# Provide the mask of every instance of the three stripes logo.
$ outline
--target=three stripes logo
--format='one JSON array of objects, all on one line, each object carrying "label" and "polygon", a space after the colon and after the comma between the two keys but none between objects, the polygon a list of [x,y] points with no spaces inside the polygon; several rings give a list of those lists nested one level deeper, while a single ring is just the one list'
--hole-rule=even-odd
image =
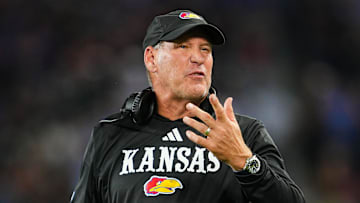
[{"label": "three stripes logo", "polygon": [[180,142],[184,141],[183,140],[181,135],[178,129],[179,128],[174,128],[164,136],[162,137],[162,141]]}]

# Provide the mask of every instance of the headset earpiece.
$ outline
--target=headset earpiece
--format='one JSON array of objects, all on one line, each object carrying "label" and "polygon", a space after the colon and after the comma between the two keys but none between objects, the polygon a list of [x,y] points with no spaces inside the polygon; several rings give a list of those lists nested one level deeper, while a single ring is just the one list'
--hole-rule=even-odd
[{"label": "headset earpiece", "polygon": [[149,87],[140,92],[137,92],[130,95],[125,102],[123,108],[126,112],[129,112],[134,122],[141,125],[147,123],[150,118],[153,114],[156,105],[156,101],[155,94],[150,87]]}]

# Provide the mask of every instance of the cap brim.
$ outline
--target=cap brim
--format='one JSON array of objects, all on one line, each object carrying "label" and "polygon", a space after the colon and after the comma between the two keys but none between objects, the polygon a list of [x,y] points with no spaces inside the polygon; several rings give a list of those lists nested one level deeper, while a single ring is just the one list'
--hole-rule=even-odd
[{"label": "cap brim", "polygon": [[188,32],[192,30],[200,30],[202,34],[204,34],[208,39],[211,44],[217,45],[221,45],[225,43],[225,38],[223,34],[216,26],[209,24],[188,24],[190,25],[181,26],[181,27],[170,32],[164,35],[160,40],[163,41],[170,41],[178,39],[179,37]]}]

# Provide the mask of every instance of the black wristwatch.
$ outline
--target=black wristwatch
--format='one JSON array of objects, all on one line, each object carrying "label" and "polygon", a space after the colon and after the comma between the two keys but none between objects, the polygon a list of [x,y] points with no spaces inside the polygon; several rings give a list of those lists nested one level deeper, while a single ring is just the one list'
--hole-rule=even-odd
[{"label": "black wristwatch", "polygon": [[245,166],[244,166],[243,170],[248,172],[252,174],[255,174],[260,170],[261,164],[260,160],[255,156],[257,155],[253,155],[253,156],[247,159],[246,162]]}]

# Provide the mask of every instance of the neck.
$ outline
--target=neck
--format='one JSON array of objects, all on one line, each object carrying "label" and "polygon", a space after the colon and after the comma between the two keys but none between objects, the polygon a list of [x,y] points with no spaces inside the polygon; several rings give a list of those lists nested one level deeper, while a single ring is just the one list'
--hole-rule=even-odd
[{"label": "neck", "polygon": [[185,117],[183,116],[195,117],[190,112],[186,110],[185,106],[189,103],[192,103],[198,106],[200,105],[200,104],[204,99],[204,98],[197,102],[184,99],[173,99],[168,96],[156,96],[157,100],[157,102],[158,114],[170,120],[175,120]]}]

